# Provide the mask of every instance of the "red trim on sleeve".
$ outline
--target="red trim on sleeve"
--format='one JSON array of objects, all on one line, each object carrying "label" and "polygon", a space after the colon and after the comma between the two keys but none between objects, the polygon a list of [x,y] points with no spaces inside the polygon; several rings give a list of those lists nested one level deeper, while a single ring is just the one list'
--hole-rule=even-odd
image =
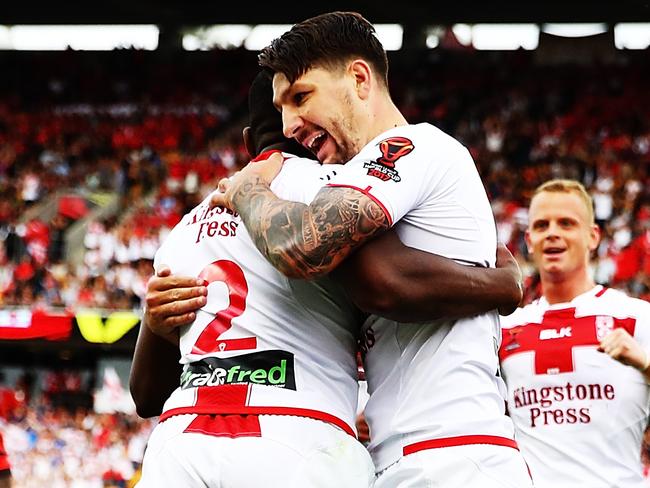
[{"label": "red trim on sleeve", "polygon": [[487,444],[508,447],[518,450],[518,445],[514,440],[498,436],[482,435],[469,435],[467,436],[461,436],[435,439],[423,441],[408,445],[403,448],[403,455],[407,455],[424,450],[475,444]]},{"label": "red trim on sleeve", "polygon": [[360,192],[370,198],[381,207],[382,210],[385,214],[389,222],[389,226],[393,226],[393,220],[390,214],[384,204],[376,197],[370,193],[373,187],[368,186],[364,189],[353,185],[339,184],[328,184],[327,187],[342,188],[350,188]]},{"label": "red trim on sleeve", "polygon": [[273,154],[278,153],[282,153],[282,151],[276,149],[272,149],[272,150],[265,151],[260,154],[251,160],[251,162],[256,162],[265,160],[271,157]]},{"label": "red trim on sleeve", "polygon": [[354,431],[347,423],[335,416],[324,412],[308,409],[288,407],[238,406],[226,405],[222,406],[216,405],[206,405],[202,406],[192,406],[175,408],[165,411],[159,418],[159,422],[162,422],[173,416],[186,414],[231,415],[285,415],[305,417],[327,422],[340,428],[351,436],[356,437]]},{"label": "red trim on sleeve", "polygon": [[609,288],[604,287],[594,296],[597,298],[601,297],[608,289]]}]

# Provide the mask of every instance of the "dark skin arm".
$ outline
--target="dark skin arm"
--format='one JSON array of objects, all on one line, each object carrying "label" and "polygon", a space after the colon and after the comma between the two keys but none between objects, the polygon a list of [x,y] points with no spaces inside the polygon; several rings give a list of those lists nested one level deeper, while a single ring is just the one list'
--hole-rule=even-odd
[{"label": "dark skin arm", "polygon": [[180,355],[179,349],[167,340],[153,333],[146,324],[142,321],[131,367],[129,385],[130,391],[136,405],[137,414],[141,417],[146,418],[160,415],[165,401],[178,386],[182,367],[179,363]]},{"label": "dark skin arm", "polygon": [[178,346],[179,326],[191,323],[195,318],[196,310],[206,303],[207,290],[202,280],[189,277],[172,276],[169,268],[164,268],[148,282],[145,300],[146,305],[135,349],[130,375],[129,388],[135,403],[138,415],[145,418],[160,415],[165,401],[178,386],[182,367],[179,363],[180,355]]},{"label": "dark skin arm", "polygon": [[[377,204],[365,194],[351,188],[323,187],[310,205],[281,200],[270,190],[269,183],[280,169],[282,161],[278,154],[263,162],[251,163],[234,177],[220,182],[220,193],[213,196],[212,205],[224,205],[239,212],[258,249],[281,272],[290,277],[310,279],[333,271],[352,252],[371,239],[375,239],[371,246],[363,247],[339,275],[344,283],[349,284],[352,298],[363,310],[401,321],[418,321],[476,315],[500,307],[511,310],[521,298],[520,276],[516,267],[516,276],[496,270],[475,270],[421,251],[409,250],[394,237],[385,236],[385,243],[377,245],[377,239],[389,226],[388,218]],[[353,283],[359,284],[355,291]]]},{"label": "dark skin arm", "polygon": [[418,322],[443,318],[451,319],[475,315],[499,308],[500,312],[505,315],[513,312],[522,298],[521,273],[516,262],[505,246],[499,245],[497,260],[498,268],[488,269],[461,265],[447,258],[405,246],[394,231],[389,231],[358,250],[336,269],[333,275],[344,287],[355,304],[364,311],[401,322]]}]

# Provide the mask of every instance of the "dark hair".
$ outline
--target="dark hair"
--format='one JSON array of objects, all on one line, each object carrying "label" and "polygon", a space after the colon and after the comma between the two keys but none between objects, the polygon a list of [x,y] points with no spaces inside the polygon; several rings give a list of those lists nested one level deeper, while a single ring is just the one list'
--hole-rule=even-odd
[{"label": "dark hair", "polygon": [[283,127],[281,115],[274,106],[272,100],[273,94],[271,73],[262,70],[253,81],[249,90],[248,100],[250,119],[250,136],[257,155],[269,148],[273,147],[298,156],[314,158],[303,146],[294,141],[285,138],[283,134]]},{"label": "dark hair", "polygon": [[310,69],[317,66],[336,67],[355,57],[359,57],[367,61],[387,88],[388,61],[385,50],[375,35],[375,29],[364,17],[355,12],[331,12],[308,19],[297,24],[262,50],[258,57],[260,66],[269,69],[274,73],[281,72],[292,83]]}]

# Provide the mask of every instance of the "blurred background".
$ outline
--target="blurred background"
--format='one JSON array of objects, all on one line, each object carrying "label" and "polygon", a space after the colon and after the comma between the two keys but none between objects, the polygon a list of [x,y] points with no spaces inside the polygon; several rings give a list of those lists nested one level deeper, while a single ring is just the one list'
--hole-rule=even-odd
[{"label": "blurred background", "polygon": [[[77,1],[43,4],[4,2],[0,12],[0,427],[16,487],[131,487],[137,478],[146,441],[155,421],[138,419],[127,390],[128,372],[140,321],[142,300],[157,247],[184,213],[200,202],[219,180],[249,161],[240,137],[247,120],[246,94],[256,71],[256,52],[296,22],[326,10],[312,6],[279,2],[230,4],[227,9],[214,1],[119,1],[91,5]],[[389,51],[391,93],[409,122],[431,121],[470,148],[491,199],[500,238],[518,258],[526,275],[527,300],[539,294],[538,279],[527,259],[523,238],[528,200],[534,187],[552,177],[576,178],[585,184],[594,198],[596,218],[604,235],[592,264],[596,281],[650,301],[650,5],[648,1],[586,2],[455,1],[450,3],[402,1],[390,8],[376,2],[352,1],[326,8],[359,11],[377,26],[378,36]]]}]

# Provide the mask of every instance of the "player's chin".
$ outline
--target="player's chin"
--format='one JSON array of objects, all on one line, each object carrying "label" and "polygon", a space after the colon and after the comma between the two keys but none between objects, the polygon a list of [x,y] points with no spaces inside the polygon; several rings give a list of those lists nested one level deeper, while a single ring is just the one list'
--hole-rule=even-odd
[{"label": "player's chin", "polygon": [[325,142],[320,148],[317,154],[317,159],[323,164],[338,164],[343,162],[339,149],[338,145],[334,142],[332,137],[328,135],[328,136]]},{"label": "player's chin", "polygon": [[543,264],[543,270],[548,274],[555,275],[564,273],[566,270],[564,265],[560,261],[556,260],[548,263],[548,261]]}]

